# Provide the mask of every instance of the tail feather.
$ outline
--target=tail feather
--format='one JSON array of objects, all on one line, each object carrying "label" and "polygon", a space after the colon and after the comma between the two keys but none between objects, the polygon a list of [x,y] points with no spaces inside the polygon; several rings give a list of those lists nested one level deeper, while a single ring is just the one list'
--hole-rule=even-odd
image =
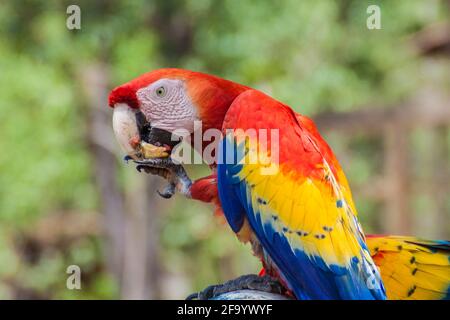
[{"label": "tail feather", "polygon": [[410,299],[425,300],[450,299],[450,241],[437,241],[423,240],[411,237],[383,236],[371,236],[369,235],[366,240],[373,259],[380,270],[381,276],[385,286],[388,299]]}]

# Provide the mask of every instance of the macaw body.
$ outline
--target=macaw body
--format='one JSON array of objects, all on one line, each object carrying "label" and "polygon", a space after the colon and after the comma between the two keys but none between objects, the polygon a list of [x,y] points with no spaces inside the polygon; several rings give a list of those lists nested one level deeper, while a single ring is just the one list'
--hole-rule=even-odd
[{"label": "macaw body", "polygon": [[[345,177],[330,148],[320,136],[310,120],[294,113],[291,108],[256,90],[249,90],[237,97],[231,105],[225,117],[223,127],[224,132],[232,132],[224,137],[219,148],[219,157],[226,158],[228,153],[235,153],[237,157],[234,163],[218,163],[217,168],[219,198],[226,218],[233,231],[239,234],[241,238],[252,242],[270,274],[276,276],[300,299],[385,299],[385,291],[379,272],[370,256]],[[278,130],[278,140],[267,139],[262,147],[259,138],[236,134],[230,129],[255,130]],[[273,173],[266,174],[262,171],[269,166],[261,161],[249,163],[250,158],[267,159],[274,143],[278,146],[279,160]],[[251,148],[252,143],[258,147]]]},{"label": "macaw body", "polygon": [[[223,136],[219,142],[216,162],[212,165],[213,175],[195,181],[190,188],[188,197],[216,204],[216,212],[223,213],[231,228],[241,241],[251,243],[254,252],[262,261],[265,272],[278,279],[297,299],[334,299],[447,298],[450,281],[449,242],[425,242],[409,238],[379,237],[365,237],[357,218],[357,213],[346,177],[332,151],[309,118],[295,113],[290,107],[254,89],[210,75],[179,69],[161,69],[146,74],[112,91],[109,104],[117,110],[125,105],[141,112],[152,125],[168,131],[182,127],[191,128],[190,121],[202,120],[204,129],[214,128],[222,130]],[[128,130],[131,111],[115,132],[126,151],[132,153],[133,145],[125,143],[138,130]],[[252,129],[256,134],[248,134]]]}]

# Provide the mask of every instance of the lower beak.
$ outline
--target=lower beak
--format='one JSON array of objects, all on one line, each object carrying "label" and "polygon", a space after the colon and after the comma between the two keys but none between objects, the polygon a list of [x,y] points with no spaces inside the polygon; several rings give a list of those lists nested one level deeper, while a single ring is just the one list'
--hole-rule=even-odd
[{"label": "lower beak", "polygon": [[136,144],[132,144],[133,139],[139,138],[138,126],[137,125],[135,112],[126,104],[117,104],[114,106],[113,119],[113,128],[116,139],[123,151],[128,155],[134,159],[138,159],[136,147]]}]

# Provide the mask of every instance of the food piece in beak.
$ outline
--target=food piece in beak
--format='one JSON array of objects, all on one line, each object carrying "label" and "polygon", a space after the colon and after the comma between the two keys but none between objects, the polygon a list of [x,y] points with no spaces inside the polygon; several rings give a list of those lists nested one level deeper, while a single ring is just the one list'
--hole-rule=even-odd
[{"label": "food piece in beak", "polygon": [[113,119],[113,128],[116,139],[118,143],[125,153],[131,157],[136,160],[139,159],[139,150],[137,149],[135,144],[130,142],[135,140],[139,135],[135,112],[125,104],[118,104],[114,106]]},{"label": "food piece in beak", "polygon": [[[175,146],[180,143],[182,139],[168,131],[154,127],[151,127],[149,123],[147,123],[139,128],[141,140],[142,140],[141,145],[143,157],[147,159],[152,158],[159,158],[168,157]],[[140,122],[138,119],[138,123]]]},{"label": "food piece in beak", "polygon": [[170,151],[171,150],[166,147],[159,147],[145,142],[141,142],[141,151],[142,155],[145,159],[158,158],[164,158],[169,156],[170,155]]},{"label": "food piece in beak", "polygon": [[175,146],[181,142],[182,138],[173,134],[168,131],[154,127],[151,127],[150,123],[146,121],[145,116],[140,112],[136,112],[136,120],[141,142],[140,143],[140,149],[144,160],[133,160],[137,165],[136,169],[140,172],[143,170],[147,173],[160,176],[169,182],[162,192],[158,191],[158,194],[164,198],[170,198],[174,195],[176,191],[190,198],[190,187],[192,183],[185,171],[182,165],[174,163],[170,157],[171,152]]}]

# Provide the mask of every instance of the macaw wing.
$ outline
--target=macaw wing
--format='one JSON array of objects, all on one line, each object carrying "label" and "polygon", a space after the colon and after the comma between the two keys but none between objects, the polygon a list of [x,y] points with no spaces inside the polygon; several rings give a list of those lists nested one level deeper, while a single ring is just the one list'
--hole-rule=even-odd
[{"label": "macaw wing", "polygon": [[429,300],[450,299],[450,242],[446,241],[432,241],[419,239],[411,237],[385,236],[367,236],[367,244],[375,263],[379,268],[385,286],[388,299]]},{"label": "macaw wing", "polygon": [[233,231],[239,232],[246,219],[263,248],[263,254],[276,268],[283,279],[299,299],[384,299],[385,295],[378,271],[372,260],[356,217],[356,213],[345,177],[331,151],[320,136],[310,120],[294,113],[290,108],[254,89],[243,93],[232,104],[226,115],[223,128],[225,135],[219,145],[218,166],[217,165],[219,195],[224,213]]}]

